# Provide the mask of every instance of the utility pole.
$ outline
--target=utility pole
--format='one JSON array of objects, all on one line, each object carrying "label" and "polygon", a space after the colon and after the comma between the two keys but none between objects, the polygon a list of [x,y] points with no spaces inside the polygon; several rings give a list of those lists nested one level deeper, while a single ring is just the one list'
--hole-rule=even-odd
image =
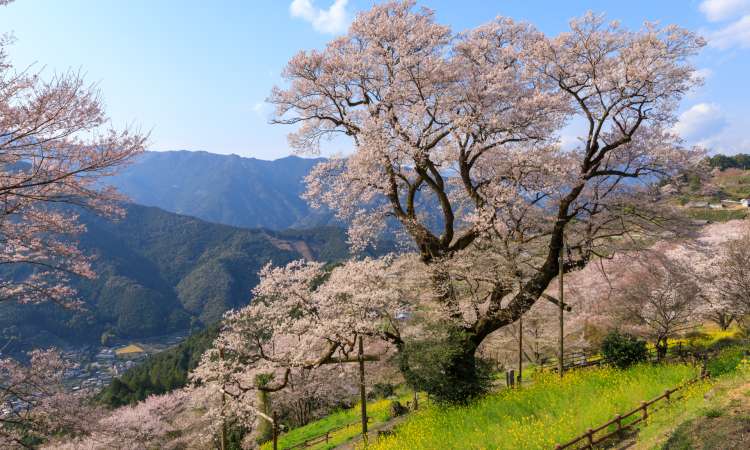
[{"label": "utility pole", "polygon": [[561,243],[559,254],[559,259],[558,263],[559,267],[559,272],[558,276],[559,280],[559,343],[558,368],[559,375],[562,379],[564,370],[564,278],[564,250],[565,246],[564,235],[561,241]]},{"label": "utility pole", "polygon": [[365,374],[363,340],[361,334],[358,338],[358,358],[359,364],[360,386],[361,416],[363,441],[367,442],[367,424],[368,422],[366,406],[366,397]]},{"label": "utility pole", "polygon": [[279,432],[278,423],[277,413],[275,410],[272,417],[273,421],[272,426],[272,446],[273,450],[278,450],[278,436]]},{"label": "utility pole", "polygon": [[522,379],[523,354],[523,322],[522,315],[519,319],[519,326],[518,349],[518,373],[517,378],[518,386],[520,387]]}]

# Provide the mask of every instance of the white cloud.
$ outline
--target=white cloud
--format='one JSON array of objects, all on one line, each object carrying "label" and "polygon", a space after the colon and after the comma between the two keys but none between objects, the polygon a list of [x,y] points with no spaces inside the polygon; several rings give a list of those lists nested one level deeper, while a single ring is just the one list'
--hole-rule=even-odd
[{"label": "white cloud", "polygon": [[700,11],[706,16],[709,21],[720,21],[729,19],[750,11],[750,0],[704,0],[699,7]]},{"label": "white cloud", "polygon": [[688,141],[695,143],[705,141],[721,132],[727,126],[727,121],[719,106],[711,103],[698,103],[681,114],[677,123],[674,128],[675,132]]},{"label": "white cloud", "polygon": [[693,99],[700,98],[705,92],[705,84],[707,84],[709,79],[713,76],[714,73],[712,69],[708,68],[702,68],[696,70],[693,74],[693,78],[695,82],[700,84],[695,85],[687,94],[687,98],[692,100]]},{"label": "white cloud", "polygon": [[750,48],[750,14],[748,14],[709,35],[709,44],[720,49],[728,49],[733,47]]},{"label": "white cloud", "polygon": [[715,135],[690,143],[701,146],[711,151],[725,154],[746,153],[750,153],[750,137],[748,137],[747,130],[750,129],[750,119],[743,114],[727,116],[727,124]]},{"label": "white cloud", "polygon": [[327,9],[318,8],[314,5],[313,0],[293,0],[289,7],[290,13],[293,17],[300,18],[312,24],[315,30],[320,32],[334,34],[346,31],[350,20],[350,16],[346,9],[348,0],[335,0],[331,6]]},{"label": "white cloud", "polygon": [[252,107],[253,112],[259,117],[263,118],[267,115],[268,111],[268,107],[269,105],[264,102],[256,102]]},{"label": "white cloud", "polygon": [[714,73],[712,69],[708,68],[700,68],[702,69],[697,69],[694,73],[694,77],[701,80],[705,81],[712,77]]},{"label": "white cloud", "polygon": [[699,6],[699,8],[709,21],[715,22],[732,20],[725,24],[720,28],[716,30],[708,32],[708,40],[710,46],[723,50],[729,49],[734,47],[745,48],[750,48],[750,0],[704,0]]}]

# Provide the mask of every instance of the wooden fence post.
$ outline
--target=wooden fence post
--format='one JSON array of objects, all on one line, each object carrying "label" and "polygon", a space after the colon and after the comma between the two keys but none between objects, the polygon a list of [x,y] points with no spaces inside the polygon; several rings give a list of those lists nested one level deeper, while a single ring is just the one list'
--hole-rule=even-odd
[{"label": "wooden fence post", "polygon": [[593,431],[590,427],[588,430],[587,428],[587,436],[588,444],[589,448],[593,449],[594,442],[593,437]]},{"label": "wooden fence post", "polygon": [[616,419],[617,426],[618,432],[621,432],[622,430],[622,415],[620,414],[618,414],[615,419]]},{"label": "wooden fence post", "polygon": [[273,446],[273,450],[277,450],[278,448],[278,431],[277,412],[275,411],[274,410],[273,415],[272,434]]},{"label": "wooden fence post", "polygon": [[368,432],[367,423],[366,394],[365,375],[364,360],[363,339],[360,334],[358,345],[359,374],[360,376],[360,390],[361,412],[362,434],[365,444],[367,441],[367,430]]},{"label": "wooden fence post", "polygon": [[643,415],[643,419],[644,421],[647,420],[648,416],[647,407],[647,403],[648,402],[644,401],[640,404],[642,405]]},{"label": "wooden fence post", "polygon": [[564,252],[565,244],[563,235],[561,241],[561,245],[559,251],[559,256],[558,260],[559,270],[558,276],[559,280],[559,333],[558,366],[559,376],[562,378],[564,374]]}]

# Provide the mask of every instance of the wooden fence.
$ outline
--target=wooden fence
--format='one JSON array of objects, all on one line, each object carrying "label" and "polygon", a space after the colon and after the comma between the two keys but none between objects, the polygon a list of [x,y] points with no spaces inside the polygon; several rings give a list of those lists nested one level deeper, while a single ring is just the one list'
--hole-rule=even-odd
[{"label": "wooden fence", "polygon": [[[323,434],[318,435],[310,438],[302,442],[290,447],[282,447],[287,450],[296,449],[300,449],[310,447],[315,445],[324,443],[328,443],[333,433],[340,430],[356,425],[360,425],[362,421],[358,421],[339,426],[328,430]],[[369,417],[367,418],[368,424],[373,420]]]},{"label": "wooden fence", "polygon": [[[599,353],[581,351],[572,353],[564,357],[563,362],[564,370],[602,365],[608,361]],[[666,356],[675,356],[682,357],[687,355],[687,350],[681,341],[668,344]],[[555,372],[559,369],[557,359],[552,359],[539,365],[541,369]],[[650,347],[648,350],[650,360],[656,360],[658,356],[656,347]]]},{"label": "wooden fence", "polygon": [[[644,421],[648,418],[648,408],[657,403],[663,400],[669,401],[681,397],[672,397],[672,394],[700,380],[705,379],[708,375],[705,369],[701,375],[673,389],[668,389],[661,395],[651,400],[642,402],[640,406],[623,415],[618,415],[613,419],[606,423],[595,428],[591,428],[574,439],[564,444],[556,444],[555,450],[568,449],[593,449],[593,446],[621,433],[625,430],[632,428],[637,424]],[[597,433],[611,429],[614,425],[615,429],[597,437]]]}]

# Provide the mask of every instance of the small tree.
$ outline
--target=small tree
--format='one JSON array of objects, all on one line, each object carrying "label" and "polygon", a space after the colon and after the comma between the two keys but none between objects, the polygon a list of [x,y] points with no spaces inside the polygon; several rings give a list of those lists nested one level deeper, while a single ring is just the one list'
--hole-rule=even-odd
[{"label": "small tree", "polygon": [[655,344],[658,358],[662,359],[667,353],[669,339],[695,326],[695,317],[702,301],[701,289],[696,274],[689,266],[650,251],[633,256],[626,267],[619,270],[617,276],[622,278],[618,291],[614,293],[615,311],[624,322],[640,332],[643,336],[653,340]]},{"label": "small tree", "polygon": [[[490,364],[482,359],[467,361],[463,361],[456,356],[462,352],[463,340],[468,338],[462,330],[451,327],[437,327],[423,332],[419,338],[407,341],[398,357],[399,364],[409,368],[404,371],[407,383],[417,390],[429,392],[434,400],[444,403],[462,403],[479,394],[487,392],[491,385],[491,377]],[[445,377],[446,373],[459,373],[476,371],[475,376],[467,375],[463,383],[456,383],[449,377]]]},{"label": "small tree", "polygon": [[723,245],[718,262],[712,266],[713,272],[712,280],[714,284],[712,301],[716,303],[719,311],[728,317],[725,322],[731,317],[737,320],[747,332],[750,328],[750,234],[746,230],[742,237],[728,241]]}]

